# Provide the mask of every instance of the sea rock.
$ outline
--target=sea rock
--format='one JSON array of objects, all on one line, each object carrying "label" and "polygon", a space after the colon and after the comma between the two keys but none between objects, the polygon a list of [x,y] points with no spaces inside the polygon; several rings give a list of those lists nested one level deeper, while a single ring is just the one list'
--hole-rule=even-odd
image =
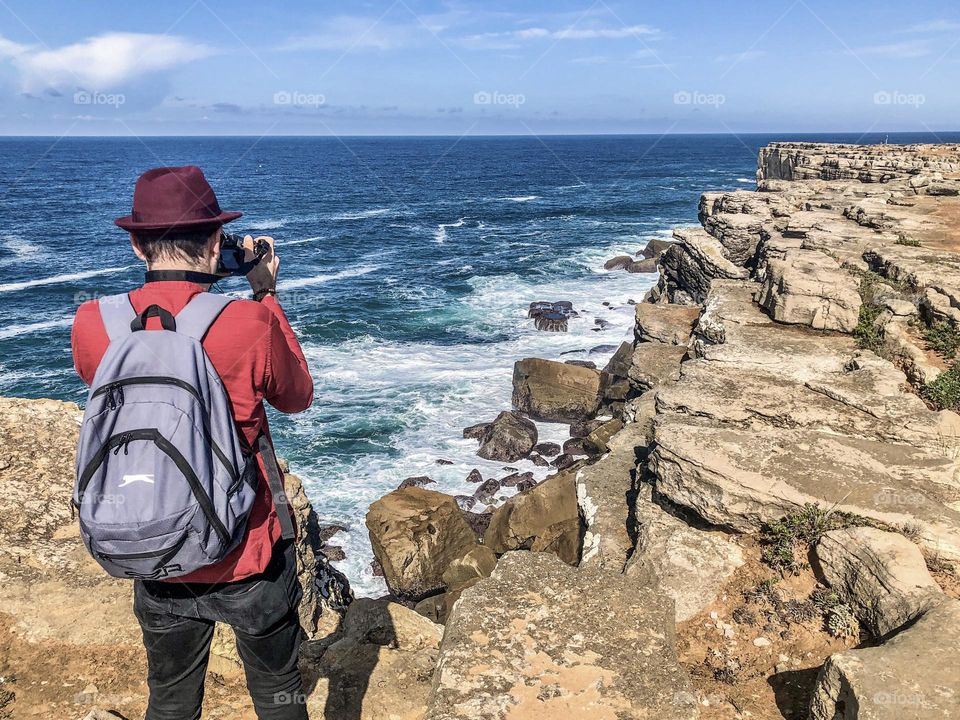
[{"label": "sea rock", "polygon": [[668,249],[674,244],[672,241],[665,240],[658,238],[652,238],[640,253],[643,258],[652,259],[658,258]]},{"label": "sea rock", "polygon": [[496,494],[500,488],[500,482],[495,478],[491,478],[482,482],[475,491],[473,496],[476,501],[484,505],[488,505],[492,503]]},{"label": "sea rock", "polygon": [[944,599],[941,589],[927,569],[922,553],[916,545],[900,534],[867,527],[855,527],[825,532],[814,548],[819,569],[829,586],[854,608],[861,623],[876,637],[882,637],[898,629]]},{"label": "sea rock", "polygon": [[462,434],[465,439],[481,439],[486,431],[489,424],[487,423],[479,423],[463,429]]},{"label": "sea rock", "polygon": [[534,447],[534,451],[545,457],[553,457],[557,455],[561,452],[561,447],[558,443],[550,442],[540,442]]},{"label": "sea rock", "polygon": [[551,422],[573,422],[594,417],[599,406],[600,375],[598,371],[537,358],[527,358],[516,363],[514,367],[512,400],[514,408],[535,420]]},{"label": "sea rock", "polygon": [[514,462],[528,456],[538,441],[538,432],[535,424],[528,419],[514,412],[505,411],[500,413],[494,421],[486,426],[480,438],[479,456],[486,459],[507,462]]},{"label": "sea rock", "polygon": [[338,631],[329,637],[305,644],[301,649],[301,667],[306,687],[313,688],[307,698],[307,709],[313,718],[362,718],[366,720],[421,720],[430,692],[443,628],[412,610],[393,602],[360,598],[351,605]]},{"label": "sea rock", "polygon": [[434,480],[427,476],[413,476],[404,479],[398,487],[398,489],[403,489],[407,487],[423,487],[429,484],[435,484]]},{"label": "sea rock", "polygon": [[462,557],[453,561],[444,573],[443,578],[445,584],[449,591],[461,590],[479,580],[490,575],[497,564],[497,558],[494,552],[484,545],[477,545]]},{"label": "sea rock", "polygon": [[631,365],[634,348],[632,344],[624,341],[616,350],[602,370],[605,373],[615,378],[622,378],[627,377]]},{"label": "sea rock", "polygon": [[612,417],[600,417],[578,422],[570,423],[569,430],[570,437],[585,437],[602,425]]},{"label": "sea rock", "polygon": [[482,475],[478,469],[474,468],[468,474],[465,479],[466,482],[475,483],[482,483],[483,479]]},{"label": "sea rock", "polygon": [[464,591],[448,620],[425,720],[506,720],[510,718],[589,718],[599,720],[636,720],[646,718],[694,720],[697,716],[696,702],[688,678],[676,660],[672,609],[668,600],[651,589],[631,586],[622,576],[597,574],[568,567],[550,554],[513,552],[502,557],[492,575]]},{"label": "sea rock", "polygon": [[595,455],[606,453],[608,450],[608,444],[611,440],[624,426],[624,422],[616,418],[605,423],[591,433],[584,441],[584,446],[588,454]]},{"label": "sea rock", "polygon": [[687,355],[688,351],[687,346],[652,343],[639,343],[635,349],[629,374],[629,379],[632,387],[642,393],[662,384],[679,380],[681,372],[681,363]]},{"label": "sea rock", "polygon": [[537,330],[549,332],[568,332],[568,315],[562,313],[552,312],[540,314],[536,317],[534,323]]},{"label": "sea rock", "polygon": [[700,308],[695,306],[670,305],[642,303],[635,307],[635,335],[638,343],[649,342],[656,342],[677,345],[688,345],[690,337],[700,315]]},{"label": "sea rock", "polygon": [[619,270],[624,269],[632,263],[634,262],[632,257],[627,255],[620,255],[612,258],[605,262],[604,267],[605,270]]},{"label": "sea rock", "polygon": [[849,273],[841,269],[837,262],[823,253],[815,251],[788,251],[784,260],[773,260],[768,263],[766,277],[758,298],[759,304],[766,309],[774,320],[785,323],[808,325],[814,329],[852,332],[857,325],[861,303],[857,280]]},{"label": "sea rock", "polygon": [[461,557],[476,545],[474,533],[463,517],[454,497],[412,486],[389,493],[372,504],[366,516],[366,524],[375,556],[383,568],[385,580],[394,595],[415,600],[443,589],[442,575],[452,561]]},{"label": "sea rock", "polygon": [[630,263],[626,268],[627,272],[632,273],[656,273],[658,270],[658,260],[655,258],[648,258],[642,260]]},{"label": "sea rock", "polygon": [[913,624],[879,646],[853,649],[831,655],[820,672],[810,706],[810,720],[935,720],[960,717],[960,686],[957,681],[957,669],[960,665],[960,601],[951,599],[927,611]]},{"label": "sea rock", "polygon": [[579,561],[580,529],[574,474],[561,472],[548,478],[534,487],[515,495],[494,511],[490,524],[484,536],[484,545],[499,555],[511,550],[523,549],[538,552],[552,552],[571,565]]}]

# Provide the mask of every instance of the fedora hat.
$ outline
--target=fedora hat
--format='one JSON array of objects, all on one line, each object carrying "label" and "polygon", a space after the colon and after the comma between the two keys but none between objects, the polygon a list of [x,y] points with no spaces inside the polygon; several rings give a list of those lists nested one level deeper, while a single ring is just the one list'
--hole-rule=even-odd
[{"label": "fedora hat", "polygon": [[148,230],[161,230],[221,225],[242,216],[241,212],[226,212],[221,210],[215,194],[200,168],[195,166],[153,168],[143,173],[138,179],[134,190],[131,214],[113,220],[116,225],[127,231]]}]

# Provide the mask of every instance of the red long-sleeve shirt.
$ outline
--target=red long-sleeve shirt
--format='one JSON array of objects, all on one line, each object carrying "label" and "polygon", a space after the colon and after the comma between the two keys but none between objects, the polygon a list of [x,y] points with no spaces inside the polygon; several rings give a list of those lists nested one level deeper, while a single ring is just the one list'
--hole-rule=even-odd
[{"label": "red long-sleeve shirt", "polygon": [[[268,295],[262,302],[237,300],[229,304],[210,328],[202,344],[226,389],[238,429],[252,446],[261,432],[269,432],[263,399],[282,412],[293,413],[307,409],[313,400],[313,382],[298,341],[276,298]],[[266,478],[262,457],[258,458],[260,481],[248,521],[246,535],[241,544],[220,562],[175,579],[182,582],[229,582],[262,572],[269,562],[273,546],[282,533]],[[110,342],[94,299],[81,305],[74,320],[71,339],[75,369],[88,386]],[[203,288],[195,283],[175,281],[149,282],[129,293],[132,306],[138,313],[155,303],[175,315]],[[147,323],[146,330],[160,329],[159,318],[151,317]]]}]

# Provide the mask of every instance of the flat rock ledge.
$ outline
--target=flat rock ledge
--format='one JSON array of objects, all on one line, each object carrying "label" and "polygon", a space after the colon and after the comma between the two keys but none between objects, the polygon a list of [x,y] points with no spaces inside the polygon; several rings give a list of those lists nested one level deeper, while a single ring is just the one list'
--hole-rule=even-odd
[{"label": "flat rock ledge", "polygon": [[492,576],[465,590],[448,620],[425,720],[500,720],[582,718],[593,720],[631,720],[635,719],[692,720],[699,715],[688,677],[678,664],[674,648],[674,622],[672,602],[657,591],[637,587],[618,574],[599,574],[569,567],[551,553],[511,552],[501,558]]}]

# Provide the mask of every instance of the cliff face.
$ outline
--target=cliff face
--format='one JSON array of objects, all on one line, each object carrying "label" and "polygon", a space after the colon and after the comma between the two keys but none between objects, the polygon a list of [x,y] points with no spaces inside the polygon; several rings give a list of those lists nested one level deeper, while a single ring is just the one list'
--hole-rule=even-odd
[{"label": "cliff face", "polygon": [[758,161],[757,180],[857,180],[864,183],[886,182],[893,179],[926,173],[951,173],[960,170],[960,145],[861,145],[777,142],[761,149]]}]

